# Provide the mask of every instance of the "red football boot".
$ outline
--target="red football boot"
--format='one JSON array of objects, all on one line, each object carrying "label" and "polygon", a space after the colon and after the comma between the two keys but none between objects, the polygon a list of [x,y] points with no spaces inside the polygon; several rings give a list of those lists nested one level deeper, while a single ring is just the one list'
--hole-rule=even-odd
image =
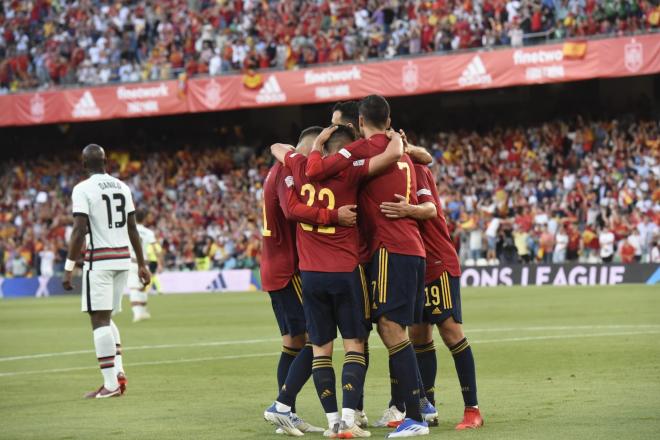
[{"label": "red football boot", "polygon": [[85,394],[84,397],[88,399],[100,398],[121,397],[121,391],[119,387],[115,390],[108,390],[102,385],[98,390],[90,392]]},{"label": "red football boot", "polygon": [[120,389],[120,393],[123,395],[125,393],[127,386],[127,379],[124,373],[121,372],[117,374],[117,378],[119,385]]},{"label": "red football boot", "polygon": [[455,427],[456,430],[475,429],[480,428],[484,423],[483,419],[478,408],[470,407],[466,407],[464,413],[464,417],[462,421]]}]

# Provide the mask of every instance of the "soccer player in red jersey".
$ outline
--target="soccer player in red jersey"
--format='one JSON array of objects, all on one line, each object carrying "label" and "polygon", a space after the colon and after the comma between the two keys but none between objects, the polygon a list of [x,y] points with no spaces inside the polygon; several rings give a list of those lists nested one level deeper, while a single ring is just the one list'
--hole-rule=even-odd
[{"label": "soccer player in red jersey", "polygon": [[[329,428],[326,435],[342,438],[369,437],[370,433],[361,429],[355,421],[355,409],[362,394],[366,365],[364,354],[364,342],[369,324],[368,317],[371,310],[366,280],[358,264],[358,232],[357,228],[333,227],[315,227],[309,224],[300,223],[296,232],[303,291],[303,303],[309,337],[314,351],[313,375],[318,394],[328,420]],[[302,197],[307,199],[308,205],[331,208],[336,204],[352,205],[357,202],[359,184],[368,177],[388,168],[400,158],[403,152],[403,145],[399,134],[393,133],[393,139],[382,153],[368,160],[358,160],[337,176],[313,184],[305,176],[306,157],[288,150],[286,146],[274,145],[272,149],[274,155],[291,169],[296,189]],[[337,327],[342,335],[346,354],[342,375],[343,407],[340,418],[335,391],[335,375],[332,365],[333,342],[337,335]],[[320,145],[327,139],[326,146],[332,153],[355,139],[355,130],[345,126],[335,126],[325,130],[315,144]],[[281,418],[283,429],[287,424],[286,417],[279,417],[278,404],[286,404],[287,390],[283,390],[274,405],[267,410],[275,420]]]},{"label": "soccer player in red jersey", "polygon": [[[424,287],[425,251],[416,221],[408,218],[388,219],[380,211],[381,203],[396,201],[394,194],[404,194],[407,202],[417,205],[416,178],[410,158],[405,154],[397,163],[392,165],[383,173],[371,179],[362,186],[358,206],[360,232],[367,241],[366,253],[362,254],[362,261],[367,261],[372,292],[372,320],[377,323],[378,333],[389,351],[391,378],[397,381],[402,400],[406,403],[407,417],[388,437],[392,438],[425,435],[429,433],[428,426],[422,419],[419,407],[420,401],[415,352],[405,329],[421,319]],[[323,158],[316,142],[307,162],[306,175],[313,180],[326,179],[346,169],[354,160],[372,157],[384,150],[388,142],[385,131],[390,125],[390,111],[388,102],[381,96],[371,95],[359,102],[359,130],[364,137],[335,154]]]},{"label": "soccer player in red jersey", "polygon": [[[263,289],[269,292],[273,309],[282,337],[282,352],[277,369],[278,389],[283,386],[289,372],[304,384],[311,374],[311,366],[312,358],[311,347],[304,348],[306,341],[306,326],[302,304],[302,290],[298,267],[298,261],[295,245],[295,220],[321,225],[340,224],[346,226],[354,226],[355,219],[354,207],[343,206],[338,209],[330,209],[313,207],[300,203],[294,191],[290,171],[277,161],[265,179],[263,193],[263,214],[261,274]],[[306,154],[310,149],[317,135],[322,131],[322,127],[310,127],[301,133],[298,144],[299,151]],[[294,420],[299,431],[310,431],[313,427],[295,416],[295,401],[291,406]],[[296,368],[293,361],[299,357],[299,364]]]},{"label": "soccer player in red jersey", "polygon": [[381,210],[389,219],[410,218],[418,220],[427,254],[425,284],[425,301],[422,323],[413,325],[410,330],[410,337],[414,344],[420,371],[425,390],[426,397],[435,405],[434,393],[435,379],[437,371],[437,361],[433,337],[433,325],[437,326],[443,341],[452,354],[460,384],[465,406],[464,419],[456,426],[457,430],[482,427],[483,421],[478,408],[475,363],[471,348],[463,332],[462,323],[460,288],[460,262],[453,244],[441,206],[434,177],[428,167],[417,163],[414,167],[418,185],[417,189],[418,205],[409,204],[402,195],[396,195],[398,202],[386,202],[381,205]]}]

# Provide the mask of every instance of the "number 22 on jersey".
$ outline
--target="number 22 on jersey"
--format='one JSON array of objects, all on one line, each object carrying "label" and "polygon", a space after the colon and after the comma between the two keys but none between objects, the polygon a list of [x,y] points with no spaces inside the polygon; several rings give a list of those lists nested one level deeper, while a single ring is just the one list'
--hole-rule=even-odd
[{"label": "number 22 on jersey", "polygon": [[[333,192],[328,188],[321,188],[318,194],[318,200],[322,201],[327,198],[327,209],[333,210],[335,206],[335,197]],[[314,202],[316,199],[316,188],[311,184],[308,183],[302,186],[300,194],[304,197],[306,194],[308,198],[306,203],[309,207],[313,206]],[[334,234],[336,230],[334,226],[317,226],[317,233],[330,234]],[[315,226],[304,223],[300,223],[301,228],[305,231],[313,231]]]}]

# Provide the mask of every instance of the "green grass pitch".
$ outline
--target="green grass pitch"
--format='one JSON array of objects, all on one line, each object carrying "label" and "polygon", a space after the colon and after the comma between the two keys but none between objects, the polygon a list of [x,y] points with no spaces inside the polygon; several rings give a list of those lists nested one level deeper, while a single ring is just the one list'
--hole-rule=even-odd
[{"label": "green grass pitch", "polygon": [[[261,416],[276,395],[275,369],[280,349],[279,336],[266,294],[246,293],[161,296],[149,299],[153,320],[132,325],[128,309],[115,319],[122,333],[129,387],[125,397],[100,401],[85,401],[81,395],[101,384],[87,316],[79,312],[79,297],[0,301],[0,439],[281,439]],[[431,438],[474,439],[660,439],[660,289],[653,286],[622,286],[464,289],[463,297],[465,327],[476,357],[480,405],[486,424],[482,430],[471,432],[452,431],[462,414],[462,403],[453,364],[447,350],[439,349],[438,397],[441,425],[431,430]],[[373,422],[380,414],[389,398],[386,352],[375,334],[371,336],[372,358],[366,385],[366,410]],[[320,426],[325,419],[310,380],[298,400],[298,414]],[[388,430],[372,429],[372,436],[382,438]],[[334,360],[339,369],[342,357],[337,351]]]}]

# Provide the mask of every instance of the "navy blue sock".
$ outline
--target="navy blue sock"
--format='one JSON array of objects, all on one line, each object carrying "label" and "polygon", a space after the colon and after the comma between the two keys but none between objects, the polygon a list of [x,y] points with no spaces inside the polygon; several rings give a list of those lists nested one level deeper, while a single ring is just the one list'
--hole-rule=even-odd
[{"label": "navy blue sock", "polygon": [[427,398],[434,406],[435,404],[435,381],[437,373],[437,360],[435,346],[433,341],[429,342],[430,343],[414,346],[424,391]]},{"label": "navy blue sock", "polygon": [[292,407],[292,411],[295,412],[295,403],[296,397],[307,381],[312,373],[312,366],[313,352],[311,344],[309,342],[300,352],[291,365],[285,381],[276,400],[281,403]]},{"label": "navy blue sock", "polygon": [[[366,372],[368,371],[369,363],[369,348],[368,341],[365,341],[364,347],[365,369],[365,383],[366,381]],[[362,395],[361,395],[356,408],[359,412],[364,410],[364,387],[363,390]]]},{"label": "navy blue sock", "polygon": [[342,388],[343,392],[342,407],[355,410],[359,401],[363,394],[363,389],[366,370],[366,363],[364,354],[357,352],[347,352],[342,371]]},{"label": "navy blue sock", "polygon": [[468,341],[465,337],[457,344],[449,348],[453,356],[456,370],[461,387],[465,407],[478,405],[477,394],[475,362],[472,351]]},{"label": "navy blue sock", "polygon": [[405,405],[404,400],[400,392],[399,383],[393,372],[392,360],[390,356],[389,361],[389,368],[391,391],[391,397],[388,407],[395,406],[401,412],[405,412]]},{"label": "navy blue sock", "polygon": [[336,394],[336,384],[335,373],[332,364],[332,358],[328,356],[316,356],[313,358],[312,373],[316,390],[325,413],[331,413],[338,412],[338,408]]},{"label": "navy blue sock", "polygon": [[420,402],[420,392],[418,382],[418,368],[414,350],[409,340],[404,341],[389,348],[388,348],[392,369],[393,376],[398,380],[398,387],[406,407],[406,417],[418,421],[422,421],[419,408]]},{"label": "navy blue sock", "polygon": [[294,361],[301,350],[299,349],[283,346],[282,347],[282,352],[278,363],[277,372],[278,389],[281,390],[284,384],[288,374],[291,365]]}]

